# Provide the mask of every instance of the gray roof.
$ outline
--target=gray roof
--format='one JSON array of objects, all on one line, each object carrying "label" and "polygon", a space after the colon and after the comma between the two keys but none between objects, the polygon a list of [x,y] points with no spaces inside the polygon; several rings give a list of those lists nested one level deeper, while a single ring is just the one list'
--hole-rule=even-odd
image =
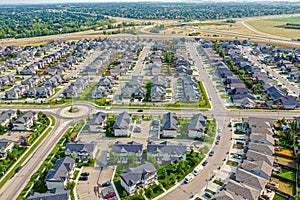
[{"label": "gray roof", "polygon": [[117,142],[115,143],[112,149],[112,152],[117,153],[127,152],[128,153],[138,153],[142,152],[143,146],[142,144],[132,141],[130,142],[129,142],[125,144],[126,143]]},{"label": "gray roof", "polygon": [[251,200],[257,200],[260,195],[260,191],[253,188],[242,183],[239,183],[235,181],[231,180],[227,183],[226,188],[226,190],[234,193],[241,196],[246,199]]},{"label": "gray roof", "polygon": [[262,160],[254,161],[253,162],[246,160],[244,160],[241,167],[242,168],[250,172],[254,173],[255,171],[258,172],[258,173],[255,174],[259,175],[259,172],[260,171],[264,173],[269,176],[271,176],[272,170],[272,166],[270,165],[266,162]]},{"label": "gray roof", "polygon": [[265,179],[252,173],[245,170],[238,168],[235,174],[235,176],[241,180],[237,180],[240,181],[245,184],[251,187],[255,188],[259,190],[263,190],[267,184],[268,180]]},{"label": "gray roof", "polygon": [[274,147],[271,145],[261,144],[257,143],[249,142],[248,147],[248,149],[259,152],[260,153],[266,154],[269,155],[273,155],[274,153]]},{"label": "gray roof", "polygon": [[246,154],[247,160],[251,161],[255,161],[262,160],[266,162],[270,165],[273,165],[274,159],[274,157],[264,154],[251,150],[248,150]]},{"label": "gray roof", "polygon": [[27,112],[19,116],[14,122],[15,123],[25,123],[33,118],[34,115],[36,115],[36,112],[31,111],[27,111]]},{"label": "gray roof", "polygon": [[188,127],[188,130],[200,130],[204,131],[204,130],[206,123],[206,118],[200,113],[193,115],[192,120],[191,118],[191,122]]},{"label": "gray roof", "polygon": [[6,139],[2,139],[4,138],[0,139],[0,150],[3,149],[3,150],[7,148],[8,144],[12,142]]},{"label": "gray roof", "polygon": [[221,191],[215,195],[213,197],[214,200],[236,200],[247,199],[239,195],[237,195],[233,193],[231,193],[225,190],[223,190]]},{"label": "gray roof", "polygon": [[154,76],[153,81],[153,85],[160,86],[162,86],[166,88],[167,87],[166,82],[167,84],[167,80],[165,76]]},{"label": "gray roof", "polygon": [[80,141],[75,141],[77,142],[71,143],[66,144],[66,146],[65,150],[69,150],[71,152],[82,152],[82,151],[86,152],[90,152],[90,153],[94,152],[95,148],[96,148],[96,144],[92,143],[84,143]]},{"label": "gray roof", "polygon": [[51,180],[59,181],[63,182],[65,181],[67,177],[66,177],[68,173],[72,170],[75,165],[75,160],[69,157],[65,157],[56,161],[56,163],[53,169],[49,170],[46,176],[46,181]]},{"label": "gray roof", "polygon": [[120,113],[116,119],[116,123],[115,121],[113,128],[116,129],[129,129],[129,125],[131,122],[131,116],[126,112],[122,112],[121,115]]},{"label": "gray roof", "polygon": [[35,193],[29,197],[28,196],[28,200],[69,200],[70,196],[70,191],[68,190],[58,190],[56,189],[48,193]]},{"label": "gray roof", "polygon": [[163,142],[158,144],[152,143],[154,142],[149,142],[147,145],[147,153],[155,153],[159,152],[159,153],[176,154],[182,155],[186,154],[187,147],[186,146],[186,145],[177,144],[173,144],[166,141]]},{"label": "gray roof", "polygon": [[176,130],[178,129],[178,125],[177,116],[174,114],[170,112],[169,112],[163,115],[163,123],[162,121],[163,126],[163,130]]},{"label": "gray roof", "polygon": [[147,177],[151,176],[157,172],[157,171],[153,164],[148,162],[145,162],[145,163],[135,168],[131,168],[127,169],[125,173],[120,174],[120,176],[123,180],[128,186],[134,185],[139,182],[147,179]]},{"label": "gray roof", "polygon": [[97,112],[99,113],[94,114],[89,123],[89,125],[98,125],[103,123],[104,120],[105,122],[106,117],[106,113],[101,112]]}]

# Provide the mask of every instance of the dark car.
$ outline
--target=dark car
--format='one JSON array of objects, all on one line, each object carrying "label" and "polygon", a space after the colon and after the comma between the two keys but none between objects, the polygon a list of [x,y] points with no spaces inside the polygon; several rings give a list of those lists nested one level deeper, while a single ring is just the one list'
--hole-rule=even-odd
[{"label": "dark car", "polygon": [[213,156],[214,155],[214,151],[211,151],[209,154],[209,156]]},{"label": "dark car", "polygon": [[89,172],[84,172],[80,174],[82,175],[80,176],[89,176]]},{"label": "dark car", "polygon": [[81,176],[80,175],[79,180],[84,181],[88,180],[88,176]]},{"label": "dark car", "polygon": [[116,196],[116,193],[115,192],[111,192],[105,195],[105,199],[108,199]]},{"label": "dark car", "polygon": [[19,166],[15,171],[15,173],[18,173],[22,168],[22,166]]},{"label": "dark car", "polygon": [[106,187],[111,185],[111,182],[109,181],[107,181],[103,183],[102,182],[101,187]]},{"label": "dark car", "polygon": [[204,166],[206,166],[208,162],[206,159],[202,164]]},{"label": "dark car", "polygon": [[137,110],[137,112],[144,112],[142,111],[144,110],[141,109]]}]

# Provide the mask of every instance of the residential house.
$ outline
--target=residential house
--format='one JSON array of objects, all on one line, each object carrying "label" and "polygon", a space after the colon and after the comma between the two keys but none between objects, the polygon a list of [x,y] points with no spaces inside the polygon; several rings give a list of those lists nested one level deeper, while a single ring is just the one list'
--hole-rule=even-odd
[{"label": "residential house", "polygon": [[238,182],[246,185],[256,189],[257,190],[261,192],[263,191],[268,182],[269,181],[265,179],[252,173],[242,169],[238,168],[234,176],[236,181]]},{"label": "residential house", "polygon": [[12,152],[14,147],[14,142],[4,139],[0,139],[0,159],[5,159],[7,157],[7,153],[10,152]]},{"label": "residential house", "polygon": [[113,153],[117,154],[118,158],[117,164],[118,163],[127,163],[129,155],[135,155],[138,162],[142,160],[143,146],[142,144],[138,143],[132,141],[127,143],[116,142],[113,147],[112,150]]},{"label": "residential house", "polygon": [[75,168],[76,165],[75,160],[69,157],[64,157],[58,160],[57,160],[55,165],[54,168],[50,169],[47,174],[45,179],[48,190],[58,189],[62,190],[66,189],[67,183],[68,182],[70,178],[72,178]]},{"label": "residential house", "polygon": [[247,199],[241,196],[230,192],[225,190],[221,190],[220,192],[214,195],[212,199],[215,200],[245,200]]},{"label": "residential house", "polygon": [[113,126],[114,135],[117,136],[126,136],[130,135],[130,133],[131,117],[127,112],[123,112],[117,116],[116,121]]},{"label": "residential house", "polygon": [[245,199],[250,200],[257,200],[260,195],[260,191],[256,189],[242,183],[239,183],[233,180],[231,180],[226,184],[225,189],[226,187],[226,191],[232,192],[233,194],[241,196]]},{"label": "residential house", "polygon": [[167,80],[165,76],[154,76],[152,85],[150,94],[151,100],[152,102],[156,102],[163,101],[166,99],[166,94]]},{"label": "residential house", "polygon": [[256,161],[260,160],[264,161],[268,164],[272,166],[274,161],[274,157],[261,153],[251,150],[248,150],[246,154],[246,157],[248,161]]},{"label": "residential house", "polygon": [[160,164],[164,163],[168,163],[180,160],[185,160],[186,158],[186,152],[187,148],[186,145],[178,144],[173,144],[166,141],[158,144],[151,142],[150,141],[147,145],[147,159],[149,160],[152,155],[155,158],[156,162]]},{"label": "residential house", "polygon": [[66,144],[65,153],[66,156],[74,155],[75,159],[79,161],[80,162],[86,162],[90,159],[95,159],[98,148],[97,149],[97,144],[93,143],[84,143],[80,141],[76,141],[76,142]]},{"label": "residential house", "polygon": [[106,114],[102,112],[98,112],[98,113],[92,115],[92,117],[89,122],[89,130],[92,132],[104,132],[104,129],[106,125],[107,116]]},{"label": "residential house", "polygon": [[32,195],[28,197],[28,200],[71,200],[70,190],[61,190],[53,189],[52,191],[45,193],[36,193],[36,192],[32,194]]},{"label": "residential house", "polygon": [[17,112],[12,110],[6,110],[8,111],[3,111],[0,115],[0,124],[4,127],[8,127],[10,120],[12,120],[16,118],[17,116]]},{"label": "residential house", "polygon": [[163,115],[162,126],[163,124],[162,131],[162,136],[165,137],[171,137],[175,138],[177,136],[178,128],[178,120],[176,114],[169,112]]},{"label": "residential house", "polygon": [[26,113],[20,115],[16,120],[12,122],[13,127],[12,130],[19,131],[29,130],[32,125],[33,127],[34,121],[38,121],[38,114],[35,112],[31,111],[27,111]]},{"label": "residential house", "polygon": [[205,129],[206,123],[206,117],[199,113],[198,114],[194,114],[188,127],[188,136],[192,138],[198,138],[202,137],[203,134]]},{"label": "residential house", "polygon": [[248,147],[249,150],[251,150],[264,154],[271,156],[274,154],[274,147],[270,145],[262,144],[257,143],[249,142]]},{"label": "residential house", "polygon": [[263,178],[267,180],[269,180],[270,177],[272,172],[272,166],[270,165],[266,162],[262,160],[253,161],[253,162],[246,160],[244,160],[241,166],[241,168]]},{"label": "residential house", "polygon": [[140,189],[145,189],[154,184],[157,180],[157,171],[153,164],[151,163],[145,162],[145,163],[137,167],[127,169],[124,173],[120,174],[121,184],[121,186],[125,189],[128,194],[132,194],[136,192]]}]

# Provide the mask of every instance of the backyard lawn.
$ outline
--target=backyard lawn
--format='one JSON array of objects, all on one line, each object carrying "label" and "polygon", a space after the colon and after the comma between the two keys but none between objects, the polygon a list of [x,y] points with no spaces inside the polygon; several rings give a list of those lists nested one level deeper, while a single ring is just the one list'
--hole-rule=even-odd
[{"label": "backyard lawn", "polygon": [[296,176],[296,172],[283,167],[281,169],[281,173],[278,174],[278,175],[291,180],[295,180]]}]

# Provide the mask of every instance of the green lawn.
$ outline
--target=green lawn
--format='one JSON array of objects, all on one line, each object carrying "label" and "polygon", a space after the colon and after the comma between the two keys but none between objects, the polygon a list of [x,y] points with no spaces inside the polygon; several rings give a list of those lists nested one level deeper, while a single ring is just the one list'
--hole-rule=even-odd
[{"label": "green lawn", "polygon": [[282,167],[281,169],[281,173],[278,174],[278,175],[291,180],[295,180],[296,178],[296,172],[289,169],[285,168]]},{"label": "green lawn", "polygon": [[274,198],[272,199],[275,200],[287,200],[289,199],[279,194],[275,194]]},{"label": "green lawn", "polygon": [[285,22],[289,23],[287,22],[292,23],[300,23],[300,16],[296,16],[296,17],[280,18],[267,19],[267,21],[272,21],[281,22]]}]

